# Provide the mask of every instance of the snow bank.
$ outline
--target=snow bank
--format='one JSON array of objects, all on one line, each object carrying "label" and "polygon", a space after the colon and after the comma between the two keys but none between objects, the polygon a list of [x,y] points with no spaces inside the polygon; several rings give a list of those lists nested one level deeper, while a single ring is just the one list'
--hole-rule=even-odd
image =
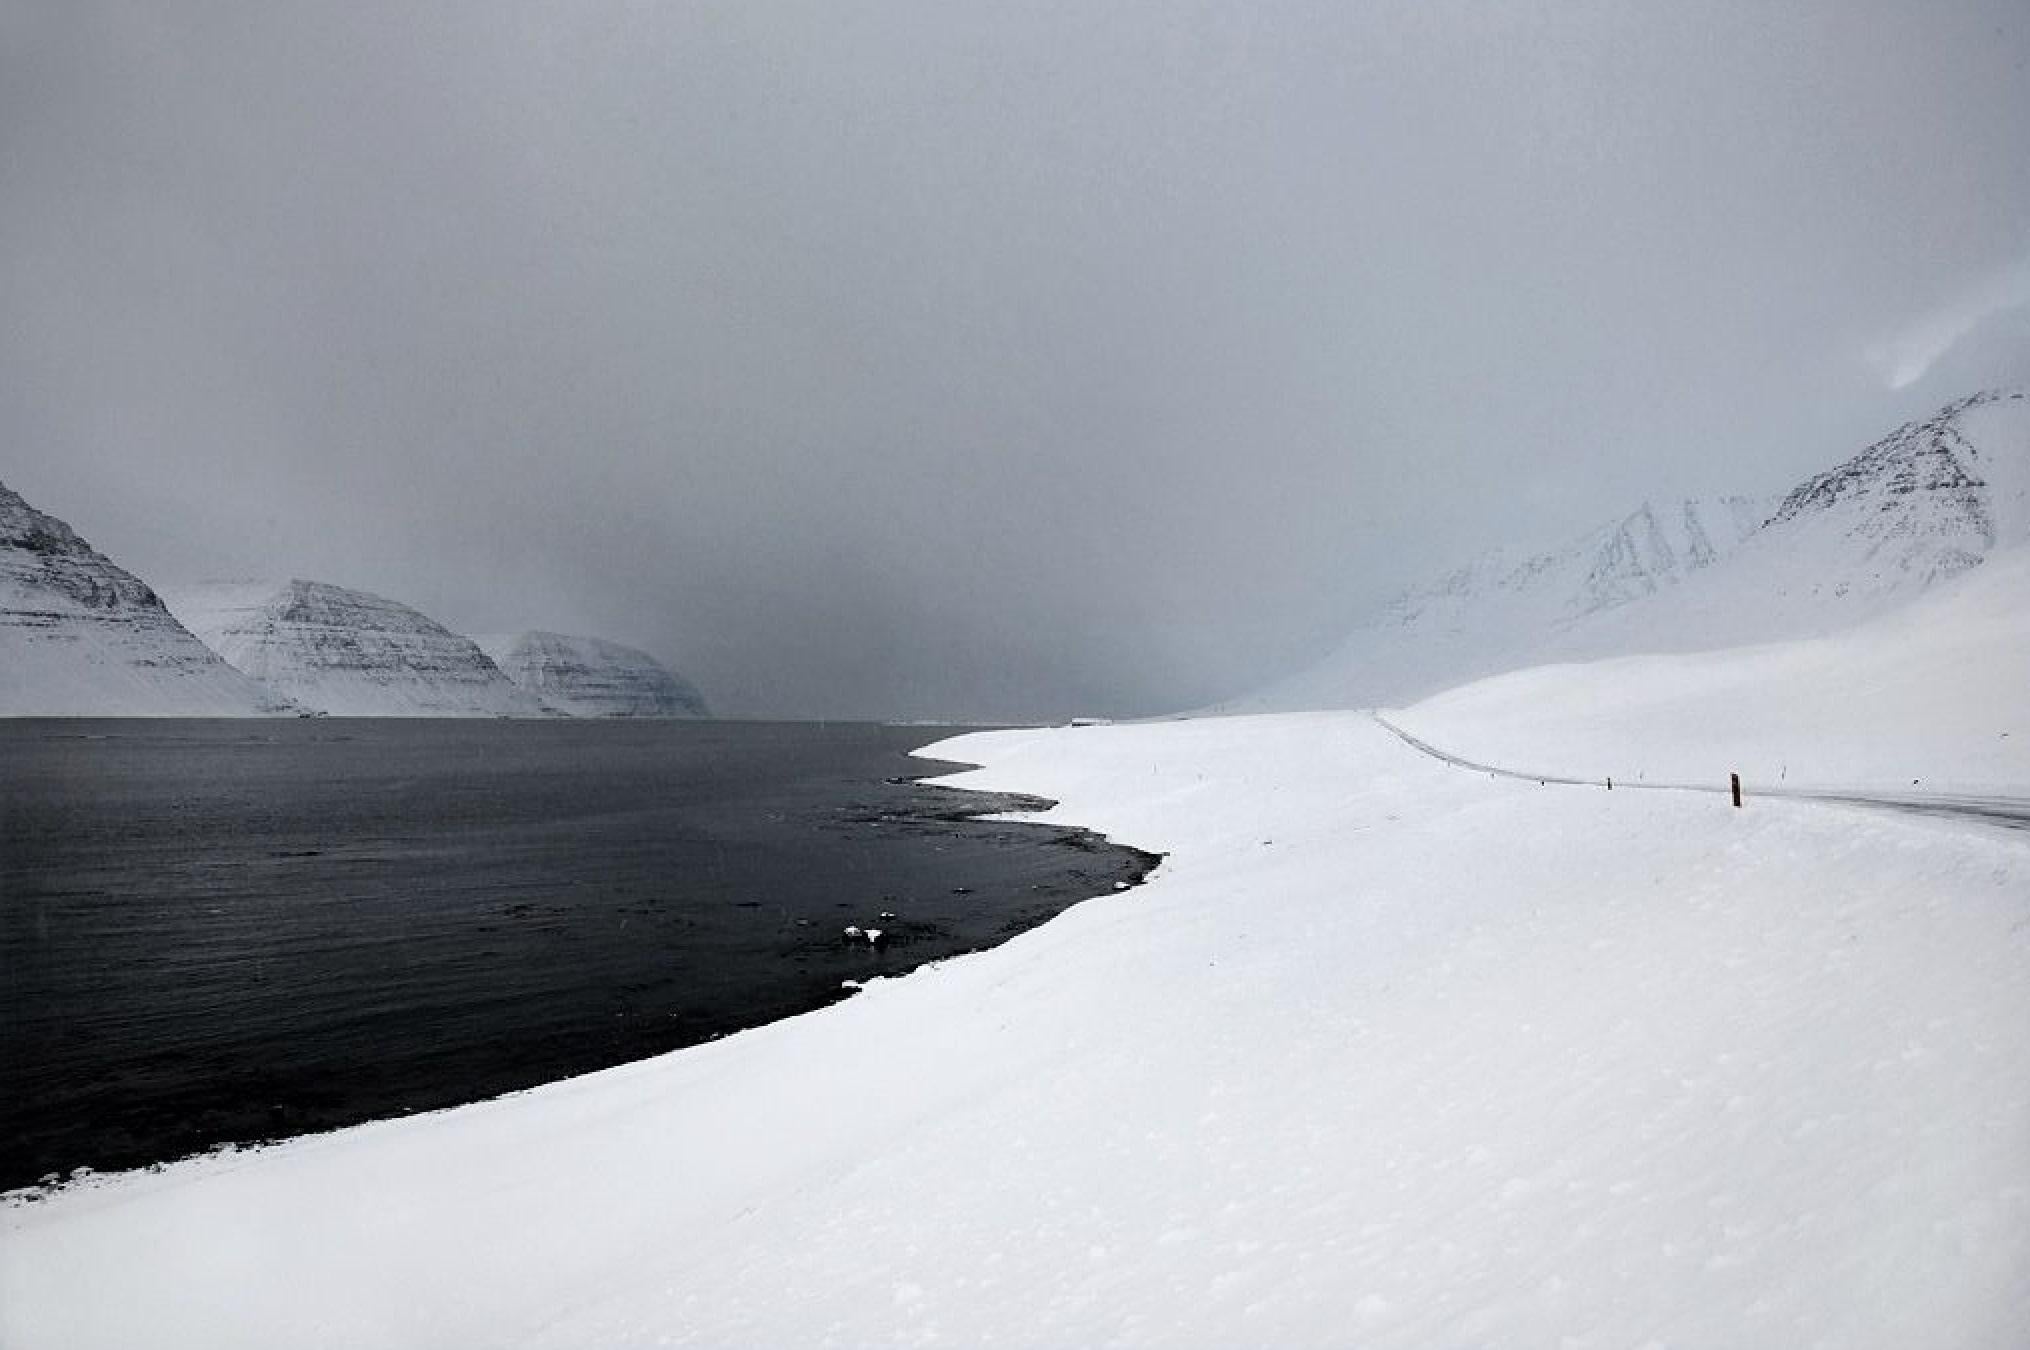
[{"label": "snow bank", "polygon": [[1464,686],[1389,715],[1402,728],[1449,751],[1486,763],[1572,777],[1722,783],[1736,770],[1750,786],[1843,787],[2030,796],[2030,549],[2018,548],[1997,556],[1912,604],[1838,636],[1689,655],[1654,655],[1525,670]]},{"label": "snow bank", "polygon": [[826,1012],[496,1102],[86,1185],[0,1214],[0,1342],[11,1347],[361,1345],[1675,1345],[2006,1346],[2030,1343],[2030,859],[2020,835],[1786,801],[1741,811],[1697,795],[1561,791],[1463,773],[1416,754],[1356,713],[969,735],[926,752],[988,765],[954,781],[1059,797],[1055,813],[1171,855],[1148,886],[1091,901],[999,948],[883,983]]}]

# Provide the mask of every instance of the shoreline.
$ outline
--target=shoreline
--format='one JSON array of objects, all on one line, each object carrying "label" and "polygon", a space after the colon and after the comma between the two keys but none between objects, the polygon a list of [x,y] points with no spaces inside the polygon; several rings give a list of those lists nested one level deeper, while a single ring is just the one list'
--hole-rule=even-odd
[{"label": "shoreline", "polygon": [[88,1186],[0,1215],[0,1338],[19,1345],[512,1344],[552,1347],[834,1343],[1255,1344],[1638,1343],[2006,1344],[2030,1323],[2030,1198],[2021,1164],[2030,1129],[2029,1059],[2030,857],[2013,837],[1784,801],[1747,812],[1668,793],[1551,793],[1429,761],[1356,713],[961,736],[935,748],[981,765],[942,781],[1056,799],[1046,815],[1169,854],[1147,886],[1086,902],[994,949],[890,979],[820,1013],[493,1102]]},{"label": "shoreline", "polygon": [[[715,978],[748,982],[694,991],[639,952],[588,948],[574,935],[617,920],[681,954],[706,939],[652,926],[656,913],[624,898],[699,849],[673,855],[673,863],[613,863],[588,855],[585,876],[613,899],[589,903],[573,872],[568,850],[633,853],[654,821],[588,836],[574,827],[549,847],[567,851],[545,880],[500,867],[539,819],[475,847],[463,844],[464,828],[433,824],[404,854],[380,858],[384,833],[413,827],[375,824],[364,838],[377,856],[366,873],[341,858],[362,841],[338,826],[257,845],[217,834],[217,856],[207,851],[204,831],[228,830],[231,814],[201,828],[188,847],[118,877],[65,880],[72,861],[33,868],[35,849],[15,848],[13,905],[43,912],[39,894],[87,887],[108,892],[93,905],[142,904],[119,898],[122,887],[154,887],[156,871],[238,869],[240,890],[284,883],[302,900],[252,910],[244,932],[218,917],[187,939],[177,930],[107,948],[94,959],[157,964],[176,955],[161,944],[195,940],[249,950],[247,976],[222,968],[206,1000],[267,999],[272,1030],[218,1028],[153,994],[126,1011],[103,996],[53,1005],[48,1035],[82,1024],[100,1030],[115,1015],[162,1027],[95,1050],[91,1071],[57,1059],[61,1041],[42,1051],[28,1014],[37,984],[29,959],[49,963],[18,923],[6,942],[22,982],[18,1017],[7,1029],[16,1088],[7,1148],[15,1157],[5,1195],[52,1194],[80,1167],[100,1176],[163,1167],[228,1147],[245,1151],[364,1124],[455,1108],[659,1055],[831,1005],[852,995],[842,982],[892,975],[998,942],[1119,881],[1136,885],[1155,863],[1079,830],[986,820],[1042,805],[1031,797],[963,792],[924,781],[964,767],[912,756],[930,730],[874,727],[847,736],[900,745],[888,778],[779,790],[764,802],[787,817],[753,843],[794,849],[795,866],[814,866],[796,928],[740,896],[742,868],[727,851],[753,833],[746,823],[719,823],[717,809],[678,815],[673,827],[722,839],[729,883],[676,902],[684,925],[710,920],[737,949],[700,948],[685,970],[707,962]],[[334,979],[340,969],[297,950],[295,908],[329,908],[328,891],[356,892],[369,885],[392,896],[378,911],[348,903],[343,930],[306,929],[302,940],[349,947],[386,930],[385,960],[442,965],[448,985],[357,969],[358,991],[331,990],[299,1008],[292,985]],[[396,1026],[415,1046],[380,1040],[349,1052],[339,1037],[359,1006],[403,998],[488,1059],[452,1058],[435,1037]],[[415,739],[413,724],[362,720],[346,730],[326,720],[284,738],[361,740],[395,749]],[[133,743],[168,739],[170,749],[218,736],[238,747],[247,730],[142,722],[111,729]],[[423,729],[467,757],[501,745],[497,723]],[[601,745],[628,739],[629,731],[535,722],[541,743]],[[875,950],[855,951],[836,925],[869,922],[882,906],[902,911]],[[247,1048],[187,1072],[162,1059],[183,1044],[213,1046],[223,1034]],[[520,975],[508,965],[518,941],[571,969]],[[501,997],[497,990],[547,999],[554,1013],[524,1007],[466,1014]],[[181,900],[218,912],[257,900],[230,889]],[[832,910],[820,892],[834,883],[842,895],[866,894],[865,910]],[[627,995],[570,992],[573,977],[589,986],[625,980]],[[104,765],[115,749],[78,747],[79,763]],[[449,874],[431,856],[454,842],[463,850]],[[601,1030],[608,1003],[632,1021]],[[889,880],[864,870],[884,859],[895,869]],[[97,1088],[143,1072],[132,1089]],[[752,885],[767,894],[768,875],[748,869]],[[697,724],[673,724],[664,734],[684,738]],[[463,773],[442,778],[447,790],[463,791]],[[658,1020],[664,1007],[684,1010],[683,1020]],[[545,902],[545,892],[569,896],[568,908]],[[244,774],[242,749],[223,771]],[[74,728],[44,729],[59,741],[75,735]],[[930,884],[945,873],[949,897]]]}]

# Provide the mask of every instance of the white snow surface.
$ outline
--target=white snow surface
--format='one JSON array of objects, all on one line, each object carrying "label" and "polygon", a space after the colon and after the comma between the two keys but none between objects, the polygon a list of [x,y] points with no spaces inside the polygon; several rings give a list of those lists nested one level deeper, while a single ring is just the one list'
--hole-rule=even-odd
[{"label": "white snow surface", "polygon": [[0,716],[239,716],[291,712],[290,703],[223,662],[171,616],[148,585],[95,550],[66,523],[33,507],[0,483]]},{"label": "white snow surface", "polygon": [[1908,602],[2000,552],[2030,544],[2030,392],[1990,391],[1961,398],[1930,417],[1899,428],[1848,461],[1800,483],[1775,504],[1735,497],[1661,512],[1649,506],[1560,550],[1519,560],[1498,553],[1407,595],[1360,627],[1319,663],[1233,705],[1243,711],[1403,704],[1488,675],[1549,663],[1651,652],[1681,653],[1834,633]]},{"label": "white snow surface", "polygon": [[2030,849],[2023,833],[1794,801],[1546,788],[1456,769],[1415,752],[1355,712],[964,735],[924,753],[986,766],[949,781],[1058,798],[1049,814],[1169,855],[1147,886],[1094,899],[994,950],[871,985],[845,1004],[689,1050],[480,1105],[79,1184],[0,1211],[0,1342],[10,1347],[1145,1345],[2008,1347],[2030,1344]]},{"label": "white snow surface", "polygon": [[704,700],[695,688],[644,651],[604,639],[535,630],[515,633],[479,635],[472,639],[510,680],[554,710],[582,717],[697,717],[709,715]]},{"label": "white snow surface", "polygon": [[163,596],[171,611],[230,665],[311,709],[341,716],[541,716],[547,711],[536,697],[514,685],[472,640],[455,633],[411,607],[374,594],[314,581],[220,582],[166,589]]},{"label": "white snow surface", "polygon": [[1626,657],[1592,663],[1533,668],[1465,685],[1389,715],[1394,724],[1445,750],[1471,749],[1470,759],[1526,772],[1601,780],[1724,783],[1737,771],[1750,789],[1769,786],[1969,795],[2030,795],[2030,546],[2005,550],[1904,607],[1832,636],[1687,655]]}]

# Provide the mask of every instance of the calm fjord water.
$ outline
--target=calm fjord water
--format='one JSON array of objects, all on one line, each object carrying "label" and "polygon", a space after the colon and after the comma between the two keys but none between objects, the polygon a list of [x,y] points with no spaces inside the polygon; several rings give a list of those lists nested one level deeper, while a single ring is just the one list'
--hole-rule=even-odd
[{"label": "calm fjord water", "polygon": [[[945,769],[906,754],[947,731],[857,724],[391,721],[0,721],[0,1190],[78,1166],[127,1167],[180,1156],[217,1143],[268,1138],[451,1105],[666,1051],[833,1001],[843,982],[991,944],[1145,872],[1154,860],[1082,832],[969,819],[1017,801],[899,781]],[[885,950],[843,937],[846,925],[887,929]]]}]

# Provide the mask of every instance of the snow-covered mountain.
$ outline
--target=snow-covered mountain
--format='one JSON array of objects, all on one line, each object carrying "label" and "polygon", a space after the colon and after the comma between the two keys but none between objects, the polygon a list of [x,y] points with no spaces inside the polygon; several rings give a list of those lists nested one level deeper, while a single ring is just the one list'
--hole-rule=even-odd
[{"label": "snow-covered mountain", "polygon": [[97,552],[67,524],[34,508],[0,483],[0,716],[144,715],[157,716],[236,716],[292,712],[288,702],[225,663],[180,624],[147,585]]},{"label": "snow-covered mountain", "polygon": [[2030,541],[2030,393],[1986,392],[1958,400],[1928,419],[1907,424],[1843,464],[1803,481],[1777,501],[1740,498],[1643,508],[1558,550],[1519,559],[1496,553],[1405,595],[1360,627],[1322,662],[1231,706],[1246,710],[1406,703],[1466,681],[1534,664],[1645,652],[1688,651],[1836,632],[1902,604],[2000,550]]},{"label": "snow-covered mountain", "polygon": [[547,711],[536,698],[513,684],[475,644],[410,607],[376,595],[312,581],[210,583],[166,592],[168,607],[214,651],[239,670],[315,710],[347,716],[538,716]]},{"label": "snow-covered mountain", "polygon": [[710,715],[698,690],[643,651],[602,639],[540,631],[476,636],[474,641],[515,684],[557,711],[585,717],[701,717]]},{"label": "snow-covered mountain", "polygon": [[1612,614],[1562,637],[1548,650],[1555,659],[1707,649],[1838,633],[1915,599],[1937,585],[1979,566],[1993,554],[2030,542],[2030,393],[1990,391],[1959,399],[1928,418],[1903,425],[1850,459],[1793,487],[1768,522],[1724,563],[1661,601]]},{"label": "snow-covered mountain", "polygon": [[1994,550],[2030,541],[2030,392],[1987,392],[1956,401],[1925,421],[1907,424],[1846,463],[1806,480],[1788,494],[1773,520],[1771,536],[1793,550],[1823,539],[1844,565],[1836,575],[1815,578],[1814,594],[1864,592],[1896,598],[1977,566]]},{"label": "snow-covered mountain", "polygon": [[1651,503],[1551,551],[1527,555],[1496,549],[1428,584],[1411,589],[1359,627],[1324,661],[1244,701],[1247,709],[1349,706],[1388,702],[1530,662],[1557,636],[1594,616],[1667,592],[1728,556],[1758,529],[1776,503],[1746,496]]}]

